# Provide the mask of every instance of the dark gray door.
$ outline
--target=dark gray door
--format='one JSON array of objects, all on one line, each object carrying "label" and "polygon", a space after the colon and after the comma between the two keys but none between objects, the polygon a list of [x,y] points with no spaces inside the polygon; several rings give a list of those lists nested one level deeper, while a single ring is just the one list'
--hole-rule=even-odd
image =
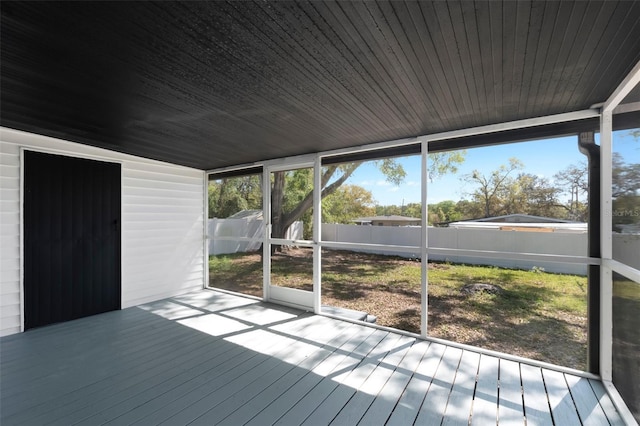
[{"label": "dark gray door", "polygon": [[120,246],[121,196],[121,166],[118,164],[26,151],[24,173],[24,281],[25,329],[74,319],[108,311],[120,309],[121,289],[121,250]]}]

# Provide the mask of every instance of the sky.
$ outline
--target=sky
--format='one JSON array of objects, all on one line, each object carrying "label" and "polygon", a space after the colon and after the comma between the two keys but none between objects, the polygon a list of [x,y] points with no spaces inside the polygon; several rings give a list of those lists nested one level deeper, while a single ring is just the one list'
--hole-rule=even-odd
[{"label": "sky", "polygon": [[[475,187],[460,178],[476,169],[486,175],[502,165],[507,165],[510,157],[516,157],[524,163],[525,168],[521,172],[534,174],[552,181],[554,174],[570,166],[582,162],[586,163],[586,157],[578,151],[577,136],[566,137],[479,148],[468,149],[464,163],[460,164],[458,173],[445,175],[428,184],[428,203],[432,204],[447,200],[457,201],[466,197]],[[361,186],[372,192],[377,205],[403,205],[421,202],[421,173],[420,166],[421,160],[419,155],[404,157],[399,160],[407,173],[403,183],[399,186],[387,182],[384,176],[371,161],[360,166],[349,179],[347,183]],[[640,163],[640,140],[635,139],[626,131],[614,132],[613,150],[620,153],[627,163]]]}]

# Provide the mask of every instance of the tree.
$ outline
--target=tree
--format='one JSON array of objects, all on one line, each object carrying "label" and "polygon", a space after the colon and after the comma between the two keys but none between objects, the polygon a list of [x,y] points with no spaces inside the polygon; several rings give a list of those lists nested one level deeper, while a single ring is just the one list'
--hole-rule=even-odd
[{"label": "tree", "polygon": [[209,218],[226,218],[240,211],[250,209],[262,209],[262,200],[261,175],[249,175],[222,179],[209,182],[208,191],[208,214]]},{"label": "tree", "polygon": [[586,162],[581,162],[578,164],[573,164],[554,175],[554,180],[560,192],[569,194],[569,201],[563,206],[567,211],[567,218],[574,220],[586,220],[588,208],[586,203],[588,191],[588,168]]},{"label": "tree", "polygon": [[353,185],[343,185],[332,194],[327,196],[322,202],[322,219],[323,223],[338,223],[347,224],[351,222],[354,218],[361,217],[371,216],[375,214],[375,204],[371,192],[359,186]]},{"label": "tree", "polygon": [[[307,171],[281,171],[273,173],[271,197],[272,211],[272,237],[277,238],[283,238],[287,228],[310,210],[313,204],[313,197],[311,169],[301,169]],[[321,200],[332,194],[352,175],[363,162],[353,162],[336,165],[323,166],[321,177]],[[464,161],[465,151],[429,155],[431,160],[428,172],[431,177],[438,177],[445,173],[457,170],[457,165]],[[393,158],[386,158],[375,162],[378,168],[389,182],[396,185],[400,184],[407,174],[400,163]],[[289,181],[298,179],[301,173],[305,174],[308,184],[304,192],[297,191],[301,188],[295,186],[290,188]],[[289,192],[293,192],[294,196],[289,196]],[[291,198],[296,200],[290,203]]]},{"label": "tree", "polygon": [[[523,211],[530,215],[563,218],[563,206],[559,202],[558,198],[561,191],[560,189],[552,185],[548,179],[532,174],[520,174],[517,179],[517,185],[520,192],[521,201],[520,205]],[[512,213],[517,213],[517,210]]]},{"label": "tree", "polygon": [[458,169],[458,165],[464,162],[466,155],[466,150],[458,150],[460,151],[438,152],[428,154],[428,173],[429,179],[432,183],[436,179],[448,173],[457,173]]},{"label": "tree", "polygon": [[[292,171],[279,171],[273,173],[271,197],[272,213],[271,219],[272,227],[272,237],[277,238],[284,238],[286,229],[310,210],[313,204],[313,180],[312,169],[299,169]],[[321,199],[333,194],[353,173],[363,162],[356,162],[337,165],[331,165],[323,167],[321,178]],[[396,184],[400,183],[406,174],[401,165],[392,159],[379,160],[377,165],[389,181]]]},{"label": "tree", "polygon": [[558,198],[560,190],[552,185],[548,179],[529,173],[521,173],[515,177],[511,177],[504,181],[501,191],[498,191],[499,197],[499,213],[504,215],[509,214],[515,214],[519,213],[539,216],[556,217],[563,217],[563,212],[559,203]]},{"label": "tree", "polygon": [[404,208],[401,214],[404,216],[418,218],[422,218],[422,208],[421,203],[408,203]]},{"label": "tree", "polygon": [[484,208],[479,202],[463,199],[456,203],[456,210],[459,211],[462,216],[461,220],[478,218],[483,216]]},{"label": "tree", "polygon": [[385,206],[376,206],[376,215],[379,216],[401,215],[402,214],[402,210],[401,206],[393,205],[387,205]]},{"label": "tree", "polygon": [[384,206],[376,205],[375,210],[375,215],[380,216],[389,216],[393,215],[400,216],[418,218],[422,218],[422,212],[421,203],[407,203],[409,204],[399,206],[397,205],[386,205]]},{"label": "tree", "polygon": [[564,217],[564,206],[557,200],[561,190],[552,184],[548,179],[529,173],[522,172],[514,176],[514,171],[524,169],[524,165],[519,159],[511,158],[508,165],[503,165],[486,176],[476,170],[470,174],[463,176],[464,180],[477,186],[471,194],[471,200],[462,200],[456,206],[461,215],[467,218],[488,217],[512,214],[526,214],[538,216],[557,217]]},{"label": "tree", "polygon": [[462,179],[468,183],[477,185],[477,187],[471,195],[473,200],[481,204],[483,208],[484,217],[489,217],[498,215],[502,209],[501,200],[506,187],[510,185],[509,177],[514,171],[523,169],[524,165],[518,158],[511,157],[508,165],[502,165],[497,169],[491,172],[488,176],[483,174],[479,171],[475,170],[469,174],[463,176]]},{"label": "tree", "polygon": [[433,225],[439,223],[453,222],[455,221],[462,220],[463,216],[462,212],[458,210],[458,205],[455,201],[447,200],[434,204],[428,205],[429,217],[428,224]]},{"label": "tree", "polygon": [[625,162],[620,153],[613,153],[612,162],[612,194],[613,198],[628,195],[635,195],[640,189],[640,163],[625,163]]},{"label": "tree", "polygon": [[613,201],[612,222],[615,230],[619,230],[620,225],[635,224],[640,223],[640,163],[625,163],[620,153],[614,153],[612,161],[612,191]]}]

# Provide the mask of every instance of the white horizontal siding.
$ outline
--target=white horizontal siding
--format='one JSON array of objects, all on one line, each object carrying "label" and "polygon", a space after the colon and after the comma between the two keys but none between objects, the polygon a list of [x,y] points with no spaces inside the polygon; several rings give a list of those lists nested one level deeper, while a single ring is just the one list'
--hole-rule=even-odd
[{"label": "white horizontal siding", "polygon": [[20,297],[19,288],[15,292],[4,294],[0,294],[0,306],[3,311],[3,315],[5,312],[5,308],[9,306],[9,309],[14,309],[17,307],[19,311]]},{"label": "white horizontal siding", "polygon": [[[13,292],[19,292],[20,284],[19,286],[20,275],[20,271],[19,266],[14,268],[2,268],[0,271],[0,294],[3,294]],[[15,248],[16,252],[19,250]]]},{"label": "white horizontal siding", "polygon": [[127,190],[128,198],[143,197],[155,198],[154,197],[164,198],[168,195],[175,199],[184,199],[185,201],[189,201],[193,199],[193,195],[195,191],[190,192],[175,190],[164,189],[147,187],[142,187],[140,188],[130,185]]},{"label": "white horizontal siding", "polygon": [[150,296],[146,288],[134,289],[123,293],[123,298],[127,298],[130,302],[130,306],[133,306],[148,302],[166,298],[178,294],[189,292],[196,288],[202,288],[202,278],[199,276],[195,279],[190,280],[182,277],[178,284],[172,283],[168,285],[162,285],[152,280],[144,282],[154,287],[154,295]]},{"label": "white horizontal siding", "polygon": [[167,179],[166,172],[172,168],[168,167],[165,173],[155,172],[147,172],[139,170],[131,170],[123,171],[123,183],[125,186],[140,187],[146,187],[157,188],[159,184],[167,185],[167,188],[185,192],[195,192],[193,185],[197,183],[198,179],[195,179],[191,176],[176,175],[173,179]]},{"label": "white horizontal siding", "polygon": [[20,331],[20,246],[19,203],[20,199],[19,182],[19,152],[14,149],[6,149],[3,145],[0,149],[0,335],[14,333]]},{"label": "white horizontal siding", "polygon": [[19,207],[20,198],[19,175],[20,160],[18,148],[1,142],[4,138],[0,137],[0,335],[12,334],[20,331],[21,322],[20,313],[20,221]]},{"label": "white horizontal siding", "polygon": [[[12,212],[0,212],[0,226],[13,226],[20,223],[20,216],[19,212],[10,211]],[[17,203],[19,206],[19,199],[14,201],[14,207]]]},{"label": "white horizontal siding", "polygon": [[0,128],[0,239],[2,243],[0,279],[0,336],[20,331],[21,322],[20,267],[20,147],[34,150],[105,161],[120,162],[122,167],[122,308],[171,296],[202,287],[204,283],[205,267],[203,248],[204,204],[203,198],[205,179],[204,171],[169,164],[15,130]]}]

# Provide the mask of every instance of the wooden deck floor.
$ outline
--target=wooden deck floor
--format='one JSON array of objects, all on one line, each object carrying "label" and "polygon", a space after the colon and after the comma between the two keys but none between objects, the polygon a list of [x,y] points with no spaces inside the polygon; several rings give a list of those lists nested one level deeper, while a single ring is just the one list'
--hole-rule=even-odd
[{"label": "wooden deck floor", "polygon": [[600,382],[382,330],[266,304],[218,292],[204,290],[184,296],[39,329],[1,339],[0,425],[216,425],[300,425],[362,425],[515,424],[539,425],[623,424]]}]

